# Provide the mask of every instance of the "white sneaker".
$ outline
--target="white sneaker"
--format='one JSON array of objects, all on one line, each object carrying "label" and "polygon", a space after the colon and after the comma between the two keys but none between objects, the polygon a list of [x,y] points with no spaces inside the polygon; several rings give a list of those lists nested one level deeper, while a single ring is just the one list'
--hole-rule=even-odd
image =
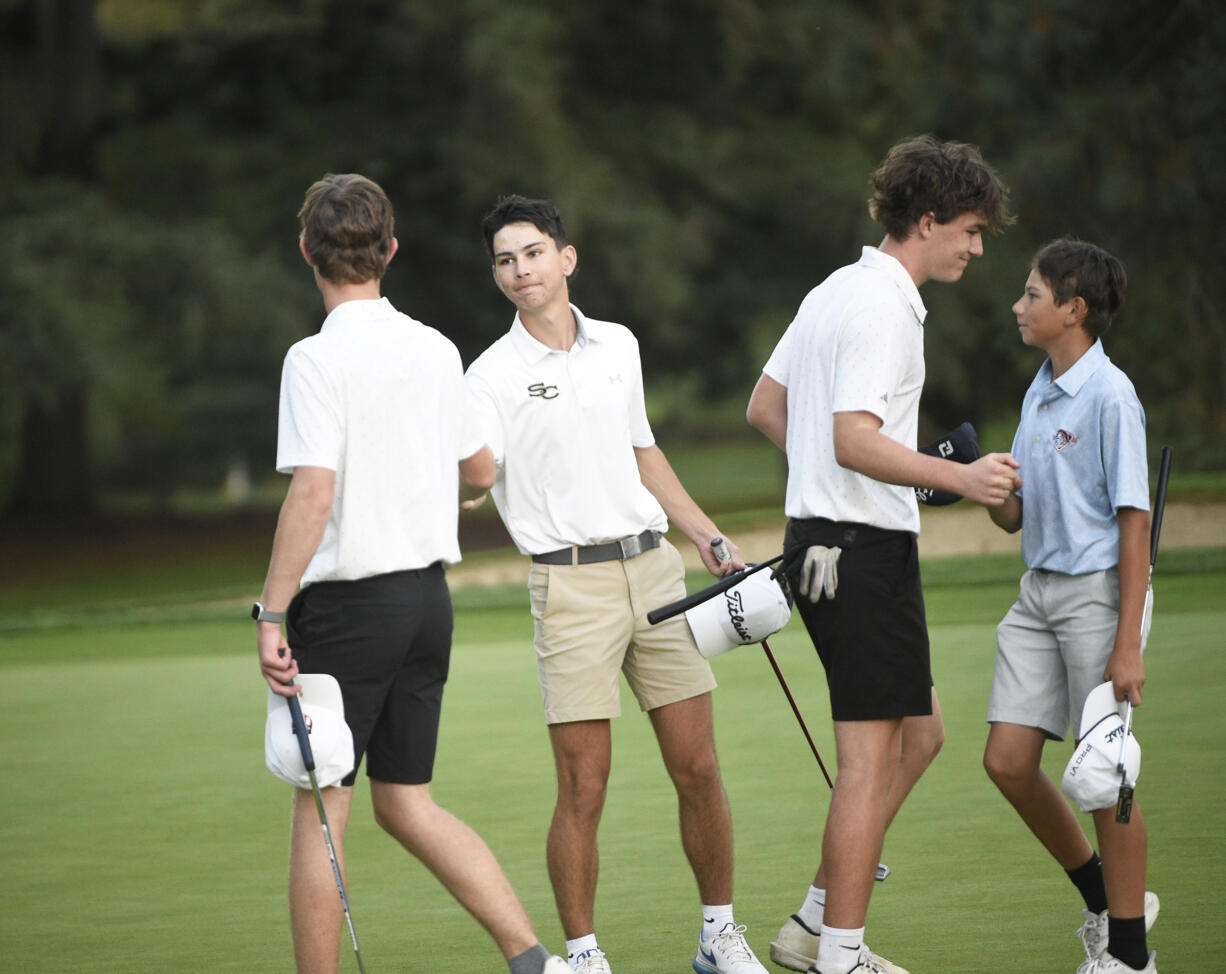
[{"label": "white sneaker", "polygon": [[757,959],[744,937],[745,925],[736,925],[730,922],[717,934],[709,940],[700,940],[699,950],[691,965],[697,974],[767,974],[766,970]]},{"label": "white sneaker", "polygon": [[[1104,955],[1107,949],[1109,936],[1108,911],[1097,914],[1087,910],[1082,910],[1084,922],[1077,934],[1084,944],[1087,962]],[[1145,933],[1151,931],[1160,909],[1159,897],[1151,891],[1146,891],[1144,900]]]},{"label": "white sneaker", "polygon": [[1145,967],[1139,971],[1125,964],[1110,954],[1105,952],[1097,958],[1084,962],[1077,970],[1077,974],[1157,974],[1156,961],[1156,952],[1151,950]]},{"label": "white sneaker", "polygon": [[542,974],[570,974],[571,969],[568,963],[564,958],[554,955],[547,959],[542,970]]},{"label": "white sneaker", "polygon": [[[820,938],[820,934],[810,930],[794,913],[783,925],[776,940],[771,943],[770,956],[773,962],[781,966],[795,971],[806,972],[815,968]],[[878,969],[888,974],[909,974],[905,969],[869,951],[869,956]]]},{"label": "white sneaker", "polygon": [[[872,953],[866,946],[862,943],[856,964],[847,974],[909,974],[904,970]],[[821,970],[814,965],[808,969],[815,974],[822,974]]]},{"label": "white sneaker", "polygon": [[569,967],[577,974],[611,974],[611,968],[603,951],[598,948],[592,948],[577,955],[574,959],[574,963]]}]

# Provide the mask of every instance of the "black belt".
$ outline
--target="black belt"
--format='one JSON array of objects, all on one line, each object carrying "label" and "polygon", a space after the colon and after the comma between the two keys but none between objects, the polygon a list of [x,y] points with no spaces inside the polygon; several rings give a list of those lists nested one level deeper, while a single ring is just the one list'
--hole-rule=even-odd
[{"label": "black belt", "polygon": [[539,564],[558,565],[588,564],[613,560],[627,560],[633,558],[646,551],[660,547],[661,533],[648,529],[639,535],[601,544],[585,546],[573,546],[532,556],[532,561]]}]

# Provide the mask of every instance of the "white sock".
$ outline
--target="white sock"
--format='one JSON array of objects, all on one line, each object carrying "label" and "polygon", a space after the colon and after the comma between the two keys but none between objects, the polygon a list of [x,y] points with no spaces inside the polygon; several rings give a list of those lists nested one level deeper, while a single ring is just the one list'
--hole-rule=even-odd
[{"label": "white sock", "polygon": [[864,927],[853,929],[834,928],[823,924],[820,930],[820,938],[817,967],[824,974],[848,974],[857,965],[863,941]]},{"label": "white sock", "polygon": [[597,936],[593,933],[573,940],[567,940],[566,947],[569,961],[573,969],[573,961],[582,953],[589,950],[597,948]]},{"label": "white sock", "polygon": [[810,930],[815,932],[819,931],[823,922],[826,890],[811,885],[804,903],[796,915]]},{"label": "white sock", "polygon": [[722,905],[712,905],[702,904],[703,924],[701,938],[704,942],[709,940],[724,929],[727,924],[735,924],[732,904]]}]

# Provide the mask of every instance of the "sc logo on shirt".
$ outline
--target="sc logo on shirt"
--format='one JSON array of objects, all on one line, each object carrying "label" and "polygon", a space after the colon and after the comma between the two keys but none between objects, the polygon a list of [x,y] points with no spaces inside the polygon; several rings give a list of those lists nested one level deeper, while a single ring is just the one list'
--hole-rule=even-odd
[{"label": "sc logo on shirt", "polygon": [[547,385],[541,381],[528,386],[528,393],[530,397],[540,398],[548,400],[557,398],[559,394],[557,385]]}]

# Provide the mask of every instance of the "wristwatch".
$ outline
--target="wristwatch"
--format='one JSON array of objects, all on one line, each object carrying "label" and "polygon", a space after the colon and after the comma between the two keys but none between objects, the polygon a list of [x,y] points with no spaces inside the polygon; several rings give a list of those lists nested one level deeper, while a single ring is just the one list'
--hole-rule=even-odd
[{"label": "wristwatch", "polygon": [[251,609],[251,616],[255,621],[280,624],[285,620],[285,612],[275,612],[264,607],[263,603],[256,601]]}]

